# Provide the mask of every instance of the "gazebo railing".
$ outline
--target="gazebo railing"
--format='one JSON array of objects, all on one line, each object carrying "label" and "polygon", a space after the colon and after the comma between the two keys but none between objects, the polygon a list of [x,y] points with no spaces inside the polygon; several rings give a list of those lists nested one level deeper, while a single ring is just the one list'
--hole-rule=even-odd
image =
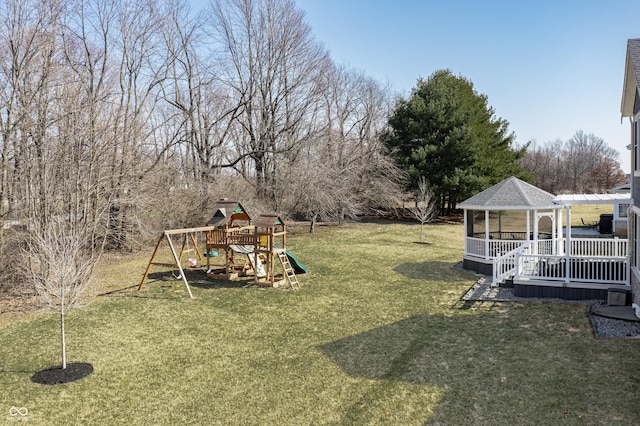
[{"label": "gazebo railing", "polygon": [[[487,241],[483,238],[465,237],[465,254],[488,259],[501,257],[505,254],[513,251],[532,242],[532,241],[512,239],[502,240],[492,239]],[[553,253],[553,240],[549,239],[538,240],[538,253],[542,253],[549,254]]]},{"label": "gazebo railing", "polygon": [[499,257],[506,253],[516,249],[523,245],[527,241],[519,240],[489,240],[488,242],[484,239],[469,237],[465,238],[465,254],[479,257],[487,259]]},{"label": "gazebo railing", "polygon": [[[527,231],[493,231],[489,233],[489,239],[504,240],[527,240]],[[552,234],[548,232],[538,232],[538,239],[552,239]],[[474,238],[485,239],[485,232],[476,232],[471,236]],[[529,234],[529,239],[533,240],[534,235],[531,231]]]},{"label": "gazebo railing", "polygon": [[465,237],[465,244],[464,253],[470,255],[483,258],[487,257],[485,240],[483,238]]}]

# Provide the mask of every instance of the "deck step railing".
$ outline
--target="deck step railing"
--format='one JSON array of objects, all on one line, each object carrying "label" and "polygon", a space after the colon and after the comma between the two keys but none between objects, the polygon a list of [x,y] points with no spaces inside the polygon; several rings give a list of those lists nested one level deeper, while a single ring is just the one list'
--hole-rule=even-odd
[{"label": "deck step railing", "polygon": [[516,274],[516,263],[519,255],[525,253],[530,253],[531,242],[527,242],[518,247],[493,260],[493,268],[492,286],[497,286],[508,278]]}]

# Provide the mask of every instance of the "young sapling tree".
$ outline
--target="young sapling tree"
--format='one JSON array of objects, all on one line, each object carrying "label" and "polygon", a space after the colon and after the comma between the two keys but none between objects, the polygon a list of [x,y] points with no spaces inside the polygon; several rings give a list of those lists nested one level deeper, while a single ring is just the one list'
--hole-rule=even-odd
[{"label": "young sapling tree", "polygon": [[420,176],[418,183],[418,188],[416,192],[415,206],[411,211],[415,219],[419,221],[421,225],[420,232],[420,243],[423,243],[424,228],[424,224],[430,221],[437,213],[435,202],[433,199],[433,192],[428,181],[424,176]]},{"label": "young sapling tree", "polygon": [[62,370],[67,368],[65,332],[65,316],[67,309],[80,306],[83,295],[90,283],[94,267],[99,259],[98,251],[92,250],[90,234],[83,226],[60,219],[50,219],[44,223],[35,223],[24,253],[27,257],[26,261],[29,266],[26,271],[28,283],[33,286],[38,297],[44,305],[59,312],[60,316],[61,349],[62,355]]}]

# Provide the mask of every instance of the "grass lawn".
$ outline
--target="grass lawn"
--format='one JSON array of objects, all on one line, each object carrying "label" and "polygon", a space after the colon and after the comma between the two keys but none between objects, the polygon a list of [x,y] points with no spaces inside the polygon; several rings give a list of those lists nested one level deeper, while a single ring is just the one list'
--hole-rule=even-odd
[{"label": "grass lawn", "polygon": [[51,314],[32,315],[0,324],[0,420],[12,421],[10,407],[27,407],[29,424],[251,424],[255,425],[348,424],[420,425],[426,424],[637,424],[640,414],[640,341],[595,341],[584,305],[564,303],[506,303],[472,311],[452,307],[476,279],[451,267],[462,258],[463,225],[428,225],[424,231],[429,244],[418,244],[420,225],[374,222],[319,229],[317,234],[295,233],[288,238],[289,248],[310,272],[300,277],[300,292],[202,280],[191,282],[195,299],[189,299],[181,282],[156,274],[141,291],[135,290],[151,253],[102,266],[96,283],[104,293],[83,309],[71,311],[67,318],[68,362],[91,362],[95,373],[77,382],[49,387],[30,382],[33,372],[60,363],[57,315]]}]

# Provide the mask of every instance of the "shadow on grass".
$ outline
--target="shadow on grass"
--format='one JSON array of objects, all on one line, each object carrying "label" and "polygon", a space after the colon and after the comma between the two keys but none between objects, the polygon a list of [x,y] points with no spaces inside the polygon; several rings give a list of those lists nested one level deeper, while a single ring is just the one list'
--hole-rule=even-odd
[{"label": "shadow on grass", "polygon": [[[478,320],[476,316],[449,317],[423,314],[322,345],[319,350],[348,376],[374,380],[376,385],[361,398],[369,403],[350,407],[348,417],[353,418],[366,417],[367,406],[375,406],[382,396],[377,394],[378,390],[397,382],[406,382],[415,385],[427,386],[458,392],[466,392],[464,382],[468,380],[477,385],[479,377],[475,376],[473,368],[465,374],[471,363],[477,363],[476,367],[481,369],[491,348],[490,342],[470,345],[468,341],[470,337],[465,329],[475,328],[473,322]],[[442,400],[429,411],[437,412],[441,410]],[[459,413],[457,418],[466,417],[468,413]]]},{"label": "shadow on grass", "polygon": [[[135,285],[113,290],[96,295],[96,297],[119,298],[151,299],[161,299],[166,300],[175,298],[175,296],[167,294],[157,294],[159,293],[151,294],[137,291],[139,284],[135,284]],[[151,280],[147,280],[143,289],[150,285],[153,286],[155,283],[157,286],[157,281]],[[173,286],[167,280],[163,285],[164,289],[167,290]],[[184,288],[182,281],[175,281],[178,283]]]},{"label": "shadow on grass", "polygon": [[[142,289],[153,288],[157,291],[152,294],[137,291],[139,284],[113,290],[99,294],[96,296],[111,297],[139,298],[146,299],[172,299],[176,297],[175,291],[184,291],[184,284],[177,269],[173,271],[161,271],[149,273]],[[261,286],[254,285],[252,276],[244,279],[231,280],[217,279],[207,276],[205,270],[200,268],[185,268],[183,270],[188,283],[191,288],[214,289],[227,288],[231,289],[236,288],[248,288],[250,287],[261,288]]]},{"label": "shadow on grass", "polygon": [[401,264],[394,268],[394,271],[408,278],[421,280],[438,279],[443,279],[444,276],[448,281],[452,280],[456,282],[463,281],[468,281],[469,277],[452,269],[454,264],[448,262],[434,261],[429,261],[425,262],[409,262]]},{"label": "shadow on grass", "polygon": [[[493,414],[501,418],[534,418],[546,410],[545,416],[559,416],[562,411],[552,412],[547,408],[558,406],[558,398],[563,404],[598,405],[598,393],[617,392],[618,398],[628,392],[629,383],[621,385],[628,390],[617,391],[602,378],[616,371],[603,362],[590,368],[608,370],[596,378],[581,373],[579,359],[584,359],[586,351],[594,350],[588,331],[583,333],[578,323],[584,319],[575,319],[576,310],[541,308],[537,311],[513,306],[503,306],[499,311],[448,316],[423,314],[325,344],[320,347],[321,352],[349,376],[390,383],[400,381],[416,385],[434,386],[446,390],[446,395],[434,410],[437,419],[449,419],[454,424],[475,418],[490,418]],[[598,388],[593,395],[576,394],[575,389]],[[622,404],[609,410],[623,409]]]},{"label": "shadow on grass", "polygon": [[124,294],[125,292],[129,292],[133,289],[137,289],[138,285],[134,285],[130,286],[106,292],[105,293],[97,294],[98,297],[105,296],[116,296]]},{"label": "shadow on grass", "polygon": [[462,341],[470,338],[467,330],[474,328],[474,322],[479,319],[475,316],[462,316],[450,317],[424,314],[322,345],[321,351],[342,370],[350,376],[371,379],[383,379],[405,381],[414,384],[445,386],[450,384],[442,372],[443,365],[447,364],[447,369],[452,368],[456,371],[460,371],[466,363],[470,350],[479,355],[490,350],[489,344],[467,346],[463,351],[450,351]]},{"label": "shadow on grass", "polygon": [[[236,280],[217,279],[209,277],[204,269],[196,268],[185,268],[183,270],[190,287],[194,287],[207,289],[224,288],[239,288],[254,287],[253,281],[253,277],[240,278]],[[148,274],[148,279],[145,286],[149,283],[154,283],[161,282],[172,283],[176,282],[183,286],[183,283],[179,275],[179,270],[174,271],[156,272]]]}]

